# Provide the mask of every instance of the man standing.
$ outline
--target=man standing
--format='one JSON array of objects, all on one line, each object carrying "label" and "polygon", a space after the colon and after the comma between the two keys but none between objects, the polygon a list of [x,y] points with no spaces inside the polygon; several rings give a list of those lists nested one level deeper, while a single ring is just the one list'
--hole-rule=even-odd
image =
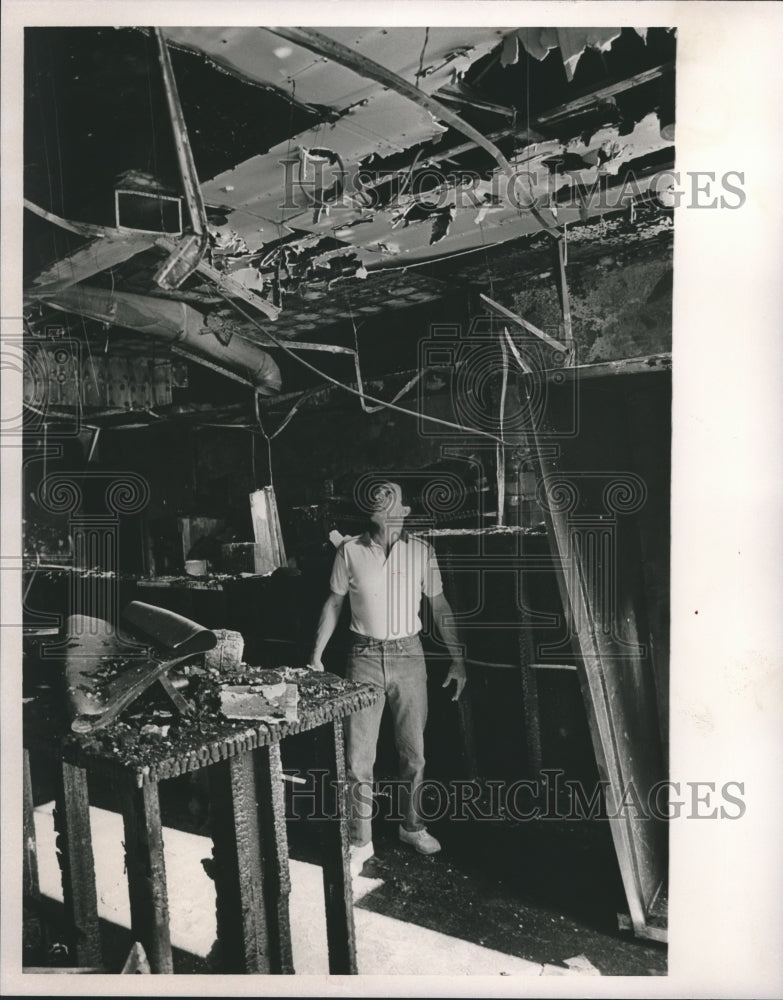
[{"label": "man standing", "polygon": [[344,541],[336,553],[330,583],[330,593],[320,615],[310,665],[322,671],[322,654],[337,624],[346,593],[350,599],[352,644],[346,678],[382,686],[387,698],[346,718],[351,868],[355,875],[373,854],[371,834],[373,768],[384,701],[388,701],[392,715],[403,793],[401,804],[406,819],[399,827],[399,839],[425,855],[440,851],[440,844],[427,830],[419,815],[419,792],[424,770],[424,731],[427,715],[426,667],[419,633],[421,629],[420,607],[422,595],[429,599],[434,620],[453,660],[442,687],[456,683],[452,700],[458,700],[466,682],[465,662],[451,619],[453,613],[444,595],[435,552],[427,542],[409,535],[403,527],[411,508],[404,504],[400,484],[386,480],[375,489],[368,532]]}]

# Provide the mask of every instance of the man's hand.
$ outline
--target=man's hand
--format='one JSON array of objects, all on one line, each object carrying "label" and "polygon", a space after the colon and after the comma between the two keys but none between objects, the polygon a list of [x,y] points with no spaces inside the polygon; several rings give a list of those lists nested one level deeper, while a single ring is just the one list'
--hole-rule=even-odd
[{"label": "man's hand", "polygon": [[453,612],[443,592],[429,598],[434,621],[445,644],[452,656],[452,663],[442,687],[447,687],[452,681],[456,681],[456,688],[451,700],[457,701],[460,697],[467,680],[465,661],[463,653],[464,647],[460,645],[456,629],[453,624]]},{"label": "man's hand", "polygon": [[312,650],[307,664],[309,669],[324,672],[324,667],[321,657],[337,624],[344,601],[345,595],[331,591],[323,606],[319,620]]},{"label": "man's hand", "polygon": [[456,690],[452,697],[452,701],[457,701],[460,697],[467,681],[466,668],[464,659],[460,658],[455,658],[452,663],[442,687],[447,687],[452,681],[456,681]]}]

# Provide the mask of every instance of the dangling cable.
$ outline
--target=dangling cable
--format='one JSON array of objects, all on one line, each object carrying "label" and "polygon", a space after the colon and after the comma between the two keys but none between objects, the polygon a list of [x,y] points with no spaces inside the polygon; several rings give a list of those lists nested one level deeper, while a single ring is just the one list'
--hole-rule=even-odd
[{"label": "dangling cable", "polygon": [[[505,502],[505,446],[501,443],[496,443],[496,474],[498,507],[497,516],[497,523],[500,527],[504,524]],[[508,354],[505,339],[503,335],[499,339],[502,356],[502,372],[501,391],[499,407],[499,432],[501,440],[504,435],[504,423],[508,374]],[[504,333],[506,336],[508,331],[504,329]]]},{"label": "dangling cable", "polygon": [[254,316],[241,308],[238,303],[230,299],[220,288],[215,289],[226,302],[256,327],[274,344],[295,360],[299,364],[326,381],[351,394],[380,405],[388,409],[470,434],[488,438],[494,441],[501,441],[498,437],[490,432],[465,426],[417,411],[404,408],[369,395],[339,381],[308,362],[273,335],[267,328],[262,326]]},{"label": "dangling cable", "polygon": [[[349,296],[345,293],[345,299],[353,329],[354,345],[354,363],[356,378],[360,394],[360,403],[364,413],[373,414],[383,409],[386,404],[370,406],[365,402],[365,397],[360,364],[358,340],[358,329],[355,323]],[[421,370],[402,387],[390,402],[394,404],[406,394],[423,376],[427,372],[426,368]]]}]

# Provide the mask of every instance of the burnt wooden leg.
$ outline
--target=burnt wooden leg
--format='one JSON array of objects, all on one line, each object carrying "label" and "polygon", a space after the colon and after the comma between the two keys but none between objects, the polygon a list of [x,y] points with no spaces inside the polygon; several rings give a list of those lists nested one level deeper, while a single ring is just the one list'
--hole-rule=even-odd
[{"label": "burnt wooden leg", "polygon": [[271,973],[269,930],[265,905],[259,818],[253,751],[244,751],[229,759],[209,767],[210,805],[214,860],[213,871],[217,896],[217,930],[223,971],[230,973]]},{"label": "burnt wooden leg", "polygon": [[258,748],[255,752],[256,784],[260,809],[259,818],[264,869],[263,880],[268,926],[270,969],[271,973],[294,974],[289,909],[289,898],[291,889],[281,757],[279,742]]},{"label": "burnt wooden leg", "polygon": [[34,927],[39,945],[39,953],[44,956],[48,951],[49,941],[47,924],[40,907],[41,901],[38,866],[33,794],[29,751],[24,749],[23,756],[23,920],[31,920],[30,927]]},{"label": "burnt wooden leg", "polygon": [[173,965],[169,925],[169,913],[158,789],[157,784],[146,784],[140,788],[129,779],[119,792],[120,806],[124,821],[125,855],[131,915],[131,928],[134,939],[143,945],[153,973],[173,973]]},{"label": "burnt wooden leg", "polygon": [[40,895],[39,886],[36,836],[34,818],[34,807],[30,766],[29,751],[25,749],[23,755],[23,835],[24,839],[23,852],[23,894],[25,898],[37,900]]},{"label": "burnt wooden leg", "polygon": [[57,784],[54,816],[58,857],[61,870],[65,911],[69,924],[69,946],[76,965],[94,967],[101,965],[101,947],[90,823],[87,775],[84,769],[61,761],[57,768]]},{"label": "burnt wooden leg", "polygon": [[337,720],[315,729],[319,765],[327,769],[328,775],[324,785],[322,808],[323,818],[318,821],[321,844],[330,974],[357,974],[357,968],[348,829],[345,802],[347,791],[342,720]]}]

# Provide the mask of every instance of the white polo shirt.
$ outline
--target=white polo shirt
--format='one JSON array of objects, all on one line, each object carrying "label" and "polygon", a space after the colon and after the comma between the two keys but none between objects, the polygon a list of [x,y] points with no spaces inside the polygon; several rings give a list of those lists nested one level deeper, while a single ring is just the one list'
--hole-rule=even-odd
[{"label": "white polo shirt", "polygon": [[443,593],[442,581],[434,550],[429,543],[405,533],[394,543],[387,557],[384,548],[373,540],[369,533],[347,539],[336,552],[329,588],[338,595],[350,594],[351,629],[359,634],[382,640],[417,635],[421,629],[420,607],[422,595],[431,598]]}]

